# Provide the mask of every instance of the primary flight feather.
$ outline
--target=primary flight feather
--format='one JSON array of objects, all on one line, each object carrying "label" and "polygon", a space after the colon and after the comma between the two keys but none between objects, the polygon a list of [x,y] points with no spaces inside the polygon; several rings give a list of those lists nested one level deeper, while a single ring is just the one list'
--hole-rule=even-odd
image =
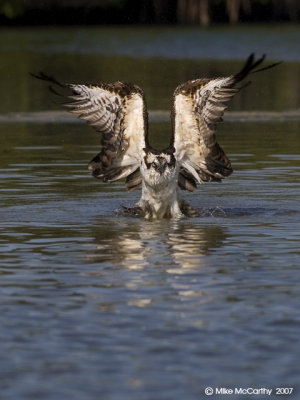
[{"label": "primary flight feather", "polygon": [[256,61],[252,53],[244,66],[237,74],[222,78],[192,80],[178,86],[174,93],[172,114],[173,130],[170,146],[162,151],[157,151],[148,144],[148,114],[143,91],[136,85],[121,82],[94,85],[64,84],[42,73],[33,76],[51,83],[51,90],[55,92],[53,85],[69,90],[68,103],[64,104],[68,110],[84,120],[101,134],[101,151],[89,162],[89,168],[95,177],[110,182],[126,177],[126,187],[131,191],[142,184],[142,195],[134,210],[144,215],[148,219],[158,219],[166,217],[178,218],[184,215],[191,216],[196,215],[196,211],[180,198],[180,190],[193,191],[198,183],[223,180],[233,172],[229,159],[216,141],[215,132],[232,97],[243,87],[240,83],[249,73],[256,72],[273,67],[279,63],[255,70],[264,61],[265,55]]}]

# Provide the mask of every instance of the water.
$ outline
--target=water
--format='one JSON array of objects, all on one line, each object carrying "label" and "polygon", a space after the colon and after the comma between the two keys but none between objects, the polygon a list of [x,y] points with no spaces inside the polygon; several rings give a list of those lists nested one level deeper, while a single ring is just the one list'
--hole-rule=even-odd
[{"label": "water", "polygon": [[[244,122],[237,118],[219,127],[218,139],[232,161],[235,173],[221,184],[206,184],[184,197],[202,214],[199,218],[174,221],[149,222],[122,214],[122,205],[131,206],[139,197],[139,192],[126,193],[123,183],[105,184],[91,177],[86,164],[98,151],[99,135],[84,125],[49,122],[23,123],[1,123],[0,198],[0,288],[0,349],[0,384],[2,397],[6,399],[100,399],[185,399],[192,400],[204,398],[204,387],[260,388],[294,387],[294,399],[299,391],[299,266],[300,262],[299,239],[300,226],[299,191],[299,121]],[[23,83],[20,96],[9,110],[6,102],[1,102],[1,113],[44,110],[51,101],[45,87],[33,82],[34,92],[27,79],[15,78]],[[159,147],[168,142],[170,126],[166,123],[154,123],[151,127],[151,143]],[[245,98],[232,105],[236,109],[258,109],[248,89],[239,96]],[[187,74],[198,61],[181,61],[180,75]],[[299,107],[293,91],[279,101]],[[277,110],[278,101],[272,109],[271,95],[264,94],[263,104],[269,104],[269,110]],[[177,86],[173,71],[169,80],[160,90]],[[48,56],[37,52],[32,58],[43,64]],[[1,81],[15,93],[16,87],[10,77],[5,84],[2,73]],[[287,64],[288,73],[299,71],[299,63]],[[21,51],[3,61],[8,65],[21,55]],[[71,61],[68,55],[58,61],[63,75],[63,60]],[[168,90],[158,104],[168,104]],[[160,60],[149,59],[149,63],[159,68]],[[237,395],[233,398],[267,398]],[[3,98],[14,100],[7,91]],[[238,63],[228,61],[227,68]],[[85,61],[96,59],[90,54]],[[33,101],[26,96],[32,93]]]},{"label": "water", "polygon": [[137,84],[143,88],[150,109],[170,110],[172,95],[175,87],[186,80],[201,77],[223,76],[238,71],[250,53],[255,52],[259,56],[267,52],[269,62],[283,60],[284,64],[274,70],[250,76],[254,83],[247,88],[247,92],[236,97],[231,106],[231,110],[282,110],[299,108],[300,100],[300,80],[299,53],[300,31],[298,26],[270,26],[266,27],[220,28],[213,29],[179,28],[134,28],[130,27],[74,28],[42,28],[11,30],[4,29],[0,31],[1,64],[0,69],[0,114],[23,111],[27,112],[48,109],[57,109],[57,106],[41,82],[35,81],[28,73],[43,71],[65,82],[111,82],[120,80]]}]

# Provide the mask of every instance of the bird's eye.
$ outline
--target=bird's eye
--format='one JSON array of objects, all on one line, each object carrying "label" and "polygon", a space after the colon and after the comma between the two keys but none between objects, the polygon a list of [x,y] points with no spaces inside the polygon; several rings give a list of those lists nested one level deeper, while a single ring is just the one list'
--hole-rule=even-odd
[{"label": "bird's eye", "polygon": [[156,169],[157,166],[155,162],[152,162],[151,166]]}]

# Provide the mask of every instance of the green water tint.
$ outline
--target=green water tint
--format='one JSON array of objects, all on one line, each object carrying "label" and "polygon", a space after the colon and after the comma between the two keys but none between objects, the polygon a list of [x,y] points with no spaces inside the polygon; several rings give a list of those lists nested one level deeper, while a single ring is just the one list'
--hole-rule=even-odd
[{"label": "green water tint", "polygon": [[[2,154],[0,162],[3,180],[1,185],[3,193],[1,202],[6,201],[5,189],[12,190],[11,194],[17,203],[36,201],[30,197],[35,193],[38,195],[36,202],[47,201],[47,195],[75,197],[94,195],[104,193],[110,194],[117,190],[126,191],[122,181],[111,184],[105,184],[91,177],[90,173],[87,169],[87,164],[100,149],[100,139],[99,134],[84,124],[20,124],[1,124],[1,144]],[[280,173],[280,179],[285,182],[297,182],[297,150],[300,146],[300,138],[298,133],[299,123],[295,121],[278,123],[225,123],[220,126],[217,135],[218,140],[230,158],[235,171],[234,175],[223,182],[230,182],[239,176],[240,172],[247,169],[256,170],[258,175],[266,168],[278,168]],[[166,147],[169,143],[171,132],[171,123],[152,123],[149,134],[151,144],[159,149]],[[199,198],[211,186],[216,188],[222,193],[228,187],[223,185],[207,184],[198,189]],[[29,194],[29,200],[21,195]],[[276,174],[270,179],[279,179]],[[245,190],[249,184],[245,182]]]},{"label": "green water tint", "polygon": [[[92,178],[87,170],[87,163],[98,150],[99,135],[84,124],[1,124],[0,249],[0,313],[1,319],[0,342],[2,358],[2,393],[5,397],[30,399],[36,394],[47,400],[57,398],[94,400],[102,396],[127,400],[155,397],[193,400],[202,396],[205,386],[230,387],[234,384],[243,387],[274,387],[284,379],[285,384],[298,390],[299,296],[299,185],[298,122],[284,123],[225,123],[220,130],[218,138],[233,162],[234,174],[222,184],[204,184],[186,198],[201,212],[199,218],[176,221],[165,220],[154,223],[121,215],[121,205],[131,206],[140,197],[137,192],[127,193],[122,182],[109,185]],[[152,143],[163,148],[170,125],[153,123],[151,130]]]},{"label": "green water tint", "polygon": [[[275,69],[250,76],[254,83],[235,98],[231,105],[231,110],[282,110],[298,108],[300,102],[299,63],[289,61],[297,59],[298,52],[297,48],[299,31],[297,27],[284,28],[275,26],[270,28],[245,29],[245,28],[227,29],[223,28],[204,30],[176,28],[88,28],[61,28],[57,29],[43,28],[0,31],[1,66],[0,83],[0,114],[16,111],[34,111],[58,108],[54,101],[46,90],[46,86],[29,76],[29,72],[45,71],[64,81],[72,83],[89,83],[123,81],[136,83],[142,87],[145,92],[149,108],[168,110],[172,105],[172,94],[177,85],[187,80],[202,77],[224,76],[238,71],[249,54],[254,51],[259,55],[266,52],[270,60],[284,60],[284,64]],[[236,47],[237,41],[241,44]]]},{"label": "green water tint", "polygon": [[[201,213],[199,218],[176,221],[165,220],[153,223],[123,215],[121,205],[132,206],[139,198],[138,191],[127,193],[123,182],[108,184],[92,178],[86,166],[100,148],[100,135],[83,123],[57,123],[37,118],[34,123],[0,123],[0,308],[1,394],[3,398],[30,400],[34,398],[77,400],[113,399],[132,400],[148,399],[197,400],[204,397],[204,387],[294,387],[294,393],[299,392],[299,234],[300,230],[299,195],[299,120],[243,122],[241,116],[219,126],[216,138],[231,159],[234,173],[220,184],[213,183],[200,186],[185,198]],[[178,29],[163,30],[107,28],[86,30],[66,29],[1,30],[0,114],[59,109],[45,85],[29,78],[28,71],[44,70],[70,82],[128,80],[140,84],[145,91],[150,109],[167,110],[171,107],[172,92],[178,83],[197,76],[227,74],[240,68],[242,61],[208,61],[207,58],[244,58],[252,51],[270,53],[273,59],[294,60],[297,30],[291,26],[278,35],[278,30],[215,30],[201,31]],[[276,69],[252,76],[254,83],[235,97],[231,110],[279,111],[299,108],[299,63],[286,62]],[[159,149],[168,145],[171,132],[171,123],[150,124],[150,143]],[[202,34],[208,57],[188,58],[197,51]],[[104,38],[114,54],[100,54],[99,48],[104,48]],[[217,35],[225,46],[210,47]],[[229,41],[237,55],[229,53]],[[176,43],[175,49],[165,43]],[[168,57],[157,58],[160,52]]]}]

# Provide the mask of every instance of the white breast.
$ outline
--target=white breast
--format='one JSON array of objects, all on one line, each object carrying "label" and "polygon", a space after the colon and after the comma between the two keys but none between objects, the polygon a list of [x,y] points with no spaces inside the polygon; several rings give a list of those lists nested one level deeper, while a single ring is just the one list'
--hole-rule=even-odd
[{"label": "white breast", "polygon": [[171,170],[167,169],[163,175],[161,175],[152,169],[147,170],[143,165],[141,171],[143,179],[142,188],[142,197],[138,204],[145,212],[147,219],[160,219],[164,217],[181,217],[182,215],[179,205],[178,173],[177,167]]}]

